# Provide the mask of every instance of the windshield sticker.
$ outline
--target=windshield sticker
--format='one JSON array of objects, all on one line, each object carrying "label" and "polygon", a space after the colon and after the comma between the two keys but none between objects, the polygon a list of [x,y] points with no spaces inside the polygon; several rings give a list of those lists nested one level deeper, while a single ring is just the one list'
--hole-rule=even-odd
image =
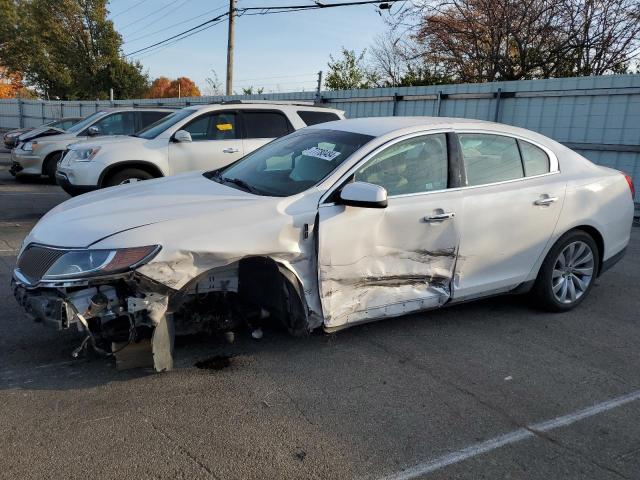
[{"label": "windshield sticker", "polygon": [[340,152],[333,151],[320,148],[316,147],[311,148],[303,151],[302,154],[309,157],[313,157],[328,161],[332,161],[340,155]]},{"label": "windshield sticker", "polygon": [[216,127],[219,131],[228,131],[233,129],[233,128],[232,124],[228,123],[224,123],[222,124],[217,124]]}]

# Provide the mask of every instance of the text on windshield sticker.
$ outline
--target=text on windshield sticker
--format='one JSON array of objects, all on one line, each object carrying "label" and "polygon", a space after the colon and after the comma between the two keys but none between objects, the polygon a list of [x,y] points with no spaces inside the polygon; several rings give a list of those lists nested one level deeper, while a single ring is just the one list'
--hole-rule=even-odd
[{"label": "text on windshield sticker", "polygon": [[313,157],[328,161],[332,161],[333,160],[340,155],[340,152],[333,151],[320,148],[316,147],[312,147],[302,152],[305,156]]}]

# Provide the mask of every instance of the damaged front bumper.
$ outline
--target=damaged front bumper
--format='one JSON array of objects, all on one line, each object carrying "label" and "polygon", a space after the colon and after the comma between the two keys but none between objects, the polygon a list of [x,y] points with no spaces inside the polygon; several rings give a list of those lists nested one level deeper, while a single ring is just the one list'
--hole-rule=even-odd
[{"label": "damaged front bumper", "polygon": [[[173,336],[172,319],[167,319],[168,294],[144,289],[145,283],[135,278],[135,274],[121,275],[61,283],[30,285],[16,268],[14,272],[11,284],[14,296],[19,304],[33,320],[46,326],[59,330],[74,328],[86,335],[80,347],[90,344],[97,352],[112,356],[115,345],[126,346],[133,342],[150,341],[152,362],[157,371],[172,369]],[[75,357],[81,347],[74,352]]]}]

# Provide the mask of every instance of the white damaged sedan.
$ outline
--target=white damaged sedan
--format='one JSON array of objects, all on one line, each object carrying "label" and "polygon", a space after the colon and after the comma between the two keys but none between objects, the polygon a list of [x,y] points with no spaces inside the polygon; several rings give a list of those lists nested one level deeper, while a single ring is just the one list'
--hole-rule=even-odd
[{"label": "white damaged sedan", "polygon": [[520,128],[473,120],[421,117],[340,120],[307,128],[274,141],[222,169],[121,186],[83,195],[59,205],[42,218],[24,241],[12,279],[16,299],[34,319],[64,329],[74,326],[86,333],[85,343],[107,353],[133,342],[147,342],[157,371],[172,368],[174,334],[231,331],[244,323],[254,326],[269,319],[281,322],[292,334],[303,335],[319,327],[331,332],[357,324],[501,293],[532,291],[541,307],[556,311],[570,310],[586,298],[596,278],[622,257],[629,241],[633,215],[633,182],[619,171],[596,165],[551,139]]}]

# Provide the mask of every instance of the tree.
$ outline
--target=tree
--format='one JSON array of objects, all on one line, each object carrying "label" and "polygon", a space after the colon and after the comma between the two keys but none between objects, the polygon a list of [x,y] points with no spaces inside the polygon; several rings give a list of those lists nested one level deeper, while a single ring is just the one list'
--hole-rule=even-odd
[{"label": "tree", "polygon": [[187,77],[178,77],[177,79],[172,81],[168,90],[167,95],[169,97],[175,98],[176,97],[196,97],[201,95],[199,89],[193,81]]},{"label": "tree", "polygon": [[216,96],[223,95],[222,85],[217,74],[215,70],[211,70],[213,76],[205,78],[206,85],[206,89],[205,91],[206,95],[212,96]]},{"label": "tree", "polygon": [[35,92],[25,87],[21,73],[9,73],[4,67],[0,67],[0,99],[23,98],[38,98]]},{"label": "tree", "polygon": [[261,94],[265,91],[263,87],[257,88],[255,88],[252,86],[248,87],[243,87],[242,90],[242,95],[246,95]]},{"label": "tree", "polygon": [[454,77],[457,81],[474,82],[620,73],[626,71],[640,41],[639,0],[441,0],[437,2],[409,2],[392,23],[393,31],[401,31],[415,42],[416,48],[412,59],[419,59],[433,72]]},{"label": "tree", "polygon": [[180,77],[174,80],[162,76],[155,79],[145,94],[145,98],[167,98],[190,97],[200,96],[200,91],[193,81],[187,77]]},{"label": "tree", "polygon": [[329,71],[325,79],[325,86],[330,90],[355,89],[358,88],[370,88],[377,85],[377,76],[365,63],[366,50],[358,55],[354,50],[349,50],[343,47],[341,51],[342,55],[342,59],[336,59],[331,55],[328,63]]},{"label": "tree", "polygon": [[408,39],[404,39],[389,32],[385,35],[378,36],[370,50],[370,67],[375,73],[379,85],[388,87],[401,86],[416,86],[452,83],[453,79],[449,75],[439,72],[425,64],[415,53],[417,49],[416,44]]},{"label": "tree", "polygon": [[27,83],[32,85],[47,97],[65,99],[108,98],[111,87],[118,98],[139,97],[148,86],[148,80],[139,63],[126,60],[120,53],[122,38],[114,29],[113,24],[107,17],[107,0],[0,0],[0,58],[10,72],[23,72]]},{"label": "tree", "polygon": [[166,98],[171,96],[167,93],[171,85],[171,81],[168,77],[160,76],[153,81],[144,96],[146,98]]}]

